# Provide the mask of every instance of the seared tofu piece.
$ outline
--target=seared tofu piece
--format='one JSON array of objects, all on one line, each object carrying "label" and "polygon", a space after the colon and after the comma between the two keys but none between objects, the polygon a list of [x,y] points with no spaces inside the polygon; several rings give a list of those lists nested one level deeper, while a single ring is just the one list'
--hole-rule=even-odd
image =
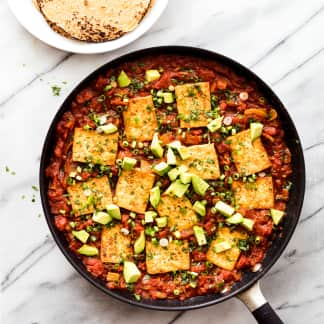
[{"label": "seared tofu piece", "polygon": [[196,145],[187,147],[188,152],[191,156],[187,159],[183,160],[178,160],[179,164],[185,165],[188,169],[188,172],[192,173],[197,175],[203,179],[218,179],[220,175],[219,165],[218,158],[216,153],[214,144],[204,144],[202,145]]},{"label": "seared tofu piece", "polygon": [[271,176],[261,178],[260,176],[254,183],[237,181],[233,182],[232,187],[234,194],[235,201],[238,206],[244,208],[255,209],[265,209],[274,207],[274,201],[273,182]]},{"label": "seared tofu piece", "polygon": [[74,214],[76,216],[92,213],[96,210],[103,210],[107,204],[112,204],[112,195],[109,182],[107,176],[104,176],[100,178],[92,178],[85,182],[80,182],[76,184],[67,186],[67,189]]},{"label": "seared tofu piece", "polygon": [[190,255],[187,241],[173,241],[168,243],[170,244],[166,247],[162,247],[159,245],[154,245],[151,241],[146,241],[146,260],[147,272],[150,274],[166,273],[167,272],[185,270],[189,270],[190,266]]},{"label": "seared tofu piece", "polygon": [[115,195],[117,199],[117,205],[128,210],[133,211],[139,213],[144,213],[146,209],[149,198],[150,191],[153,186],[155,177],[152,173],[148,172],[144,172],[137,169],[129,171],[123,171],[117,182],[116,191]]},{"label": "seared tofu piece", "polygon": [[175,87],[175,91],[177,106],[178,113],[180,121],[180,128],[189,128],[202,127],[208,125],[208,118],[210,118],[209,114],[211,110],[210,93],[210,89],[209,82],[199,82],[199,83],[179,85]]},{"label": "seared tofu piece", "polygon": [[[234,269],[236,263],[240,255],[240,249],[238,248],[238,244],[239,240],[245,240],[249,236],[245,232],[241,232],[236,230],[232,231],[227,227],[224,227],[219,229],[217,234],[217,238],[211,242],[209,249],[206,256],[208,261],[216,265],[217,266],[230,271]],[[232,247],[229,249],[219,253],[215,253],[215,245],[224,241],[228,242]]]},{"label": "seared tofu piece", "polygon": [[128,140],[145,141],[149,141],[153,139],[154,132],[155,132],[158,126],[152,96],[150,96],[130,98],[127,110],[123,112],[123,117],[125,129],[126,136]]},{"label": "seared tofu piece", "polygon": [[102,134],[97,132],[93,130],[84,130],[80,128],[76,128],[74,132],[73,144],[72,153],[72,160],[76,162],[92,163],[96,164],[107,165],[114,165],[115,163],[118,147],[118,132],[111,134]]},{"label": "seared tofu piece", "polygon": [[189,199],[184,196],[180,198],[173,196],[166,195],[162,195],[159,203],[157,207],[157,211],[160,217],[166,216],[168,219],[168,227],[175,227],[176,230],[183,230],[191,228],[198,222],[197,216],[196,215],[192,208],[192,205]]},{"label": "seared tofu piece", "polygon": [[133,252],[131,245],[131,240],[130,235],[126,235],[122,234],[121,230],[122,226],[120,225],[116,225],[113,227],[104,227],[102,231],[101,238],[101,249],[100,247],[101,260],[102,262],[113,263],[120,263],[121,261],[131,259]]},{"label": "seared tofu piece", "polygon": [[260,138],[255,139],[252,143],[250,135],[250,128],[230,137],[228,139],[232,156],[234,160],[237,169],[240,174],[247,176],[261,171],[271,167],[271,163],[269,159],[266,151],[264,147]]}]

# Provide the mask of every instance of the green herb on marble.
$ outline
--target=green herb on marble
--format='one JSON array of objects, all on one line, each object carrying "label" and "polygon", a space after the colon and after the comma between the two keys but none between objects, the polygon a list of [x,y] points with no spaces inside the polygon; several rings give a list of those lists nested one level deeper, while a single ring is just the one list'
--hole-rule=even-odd
[{"label": "green herb on marble", "polygon": [[61,87],[57,86],[58,85],[54,85],[50,88],[52,88],[52,92],[53,96],[58,96],[60,95]]}]

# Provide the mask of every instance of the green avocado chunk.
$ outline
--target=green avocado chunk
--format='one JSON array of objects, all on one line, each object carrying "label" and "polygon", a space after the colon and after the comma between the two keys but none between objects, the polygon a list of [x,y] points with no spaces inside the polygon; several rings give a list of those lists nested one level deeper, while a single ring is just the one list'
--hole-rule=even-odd
[{"label": "green avocado chunk", "polygon": [[102,132],[106,134],[112,134],[118,131],[118,130],[117,126],[111,123],[107,125],[98,126],[97,129],[98,132]]},{"label": "green avocado chunk", "polygon": [[226,221],[227,223],[236,225],[242,223],[243,219],[243,216],[239,213],[235,213],[235,214],[227,218]]},{"label": "green avocado chunk", "polygon": [[79,230],[81,231],[72,231],[73,236],[83,243],[86,243],[90,235],[89,234],[89,233],[84,230]]},{"label": "green avocado chunk", "polygon": [[159,141],[158,134],[159,133],[155,133],[153,136],[153,138],[150,147],[152,153],[153,153],[155,157],[160,158],[163,156],[163,149]]},{"label": "green avocado chunk", "polygon": [[206,214],[206,209],[205,205],[201,202],[200,201],[196,201],[193,206],[193,210],[198,214],[201,216],[205,216]]},{"label": "green avocado chunk", "polygon": [[188,189],[189,188],[189,184],[184,184],[179,180],[175,180],[177,181],[172,182],[170,186],[169,186],[165,192],[165,194],[177,196],[177,197],[181,198],[185,193]]},{"label": "green avocado chunk", "polygon": [[157,186],[153,187],[150,191],[150,201],[151,205],[155,208],[157,207],[160,201],[160,188]]},{"label": "green avocado chunk", "polygon": [[133,158],[128,157],[124,157],[122,164],[122,166],[123,170],[124,170],[128,171],[133,169],[137,162],[137,160]]},{"label": "green avocado chunk", "polygon": [[108,213],[100,211],[94,213],[92,219],[96,222],[100,224],[105,225],[112,221],[112,218]]},{"label": "green avocado chunk", "polygon": [[78,252],[83,255],[90,256],[95,256],[99,254],[97,253],[99,253],[97,248],[96,247],[85,244],[83,246],[78,249]]},{"label": "green avocado chunk", "polygon": [[250,231],[254,230],[253,229],[254,224],[254,220],[247,218],[243,218],[243,220],[241,224],[243,227]]},{"label": "green avocado chunk", "polygon": [[230,243],[226,241],[221,241],[223,242],[216,243],[213,248],[213,251],[216,253],[220,253],[227,250],[231,249],[232,247]]},{"label": "green avocado chunk", "polygon": [[156,222],[158,227],[160,228],[165,227],[167,226],[168,222],[168,218],[164,216],[165,217],[159,217],[155,219]]},{"label": "green avocado chunk", "polygon": [[251,141],[253,142],[254,140],[262,135],[263,125],[262,123],[257,122],[255,123],[251,123],[250,126],[250,131]]},{"label": "green avocado chunk", "polygon": [[211,121],[207,126],[207,127],[210,132],[214,132],[221,128],[222,124],[223,116],[221,117],[219,117]]},{"label": "green avocado chunk", "polygon": [[117,80],[119,87],[126,87],[130,85],[131,81],[126,73],[122,70],[119,75],[117,79]]},{"label": "green avocado chunk", "polygon": [[207,243],[207,242],[204,230],[202,227],[198,226],[194,225],[196,226],[193,226],[193,230],[194,230],[195,237],[199,246],[206,245]]},{"label": "green avocado chunk", "polygon": [[137,282],[141,275],[141,273],[137,267],[134,263],[129,261],[125,261],[124,264],[123,275],[126,283],[133,283]]},{"label": "green avocado chunk", "polygon": [[227,217],[232,216],[235,210],[234,209],[234,208],[227,204],[221,201],[218,201],[215,205],[215,209],[222,214]]},{"label": "green avocado chunk", "polygon": [[270,209],[270,214],[273,220],[273,223],[276,225],[278,225],[282,219],[285,213],[283,211],[275,209]]},{"label": "green avocado chunk", "polygon": [[113,218],[119,220],[121,219],[121,215],[119,206],[118,206],[114,204],[108,204],[106,207],[106,209],[109,215]]},{"label": "green avocado chunk", "polygon": [[172,149],[169,147],[167,151],[167,164],[170,165],[176,165],[177,163],[176,157]]},{"label": "green avocado chunk", "polygon": [[194,191],[199,195],[204,196],[206,192],[209,187],[209,184],[198,176],[194,174],[192,176],[192,183]]},{"label": "green avocado chunk", "polygon": [[169,165],[165,162],[163,161],[159,163],[155,165],[154,165],[152,169],[153,171],[154,172],[159,175],[162,176],[167,173],[170,169]]},{"label": "green avocado chunk", "polygon": [[135,254],[139,254],[144,250],[145,246],[145,232],[143,231],[141,231],[140,235],[136,240],[134,244],[134,252]]}]

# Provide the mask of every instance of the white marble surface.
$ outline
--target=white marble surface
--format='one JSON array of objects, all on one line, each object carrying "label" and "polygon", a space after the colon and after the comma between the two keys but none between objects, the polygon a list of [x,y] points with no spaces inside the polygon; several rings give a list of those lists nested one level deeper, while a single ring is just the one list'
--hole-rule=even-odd
[{"label": "white marble surface", "polygon": [[[0,0],[0,7],[0,81],[0,215],[1,219],[0,240],[0,269],[2,280],[0,306],[1,324],[40,324],[69,323],[73,324],[118,323],[209,323],[213,322],[246,324],[254,322],[252,317],[239,301],[233,300],[209,308],[182,313],[174,312],[152,312],[125,305],[102,294],[78,276],[54,244],[44,219],[38,194],[32,190],[31,186],[38,183],[38,167],[43,140],[54,114],[66,95],[80,80],[95,68],[114,57],[132,50],[155,45],[178,44],[198,46],[217,51],[233,58],[250,67],[274,88],[288,108],[299,130],[304,148],[307,168],[307,190],[301,220],[293,238],[280,260],[262,281],[264,293],[286,323],[302,324],[307,323],[317,324],[324,323],[324,178],[323,174],[324,156],[324,0],[257,0],[229,0],[225,1],[205,0],[171,0],[167,9],[157,24],[143,37],[129,46],[109,54],[90,56],[73,55],[50,48],[28,34],[18,23],[9,10],[5,0]],[[55,84],[62,86],[61,96],[52,96],[51,86]],[[5,164],[17,174],[5,172]],[[36,194],[36,203],[31,202],[32,194]]]}]

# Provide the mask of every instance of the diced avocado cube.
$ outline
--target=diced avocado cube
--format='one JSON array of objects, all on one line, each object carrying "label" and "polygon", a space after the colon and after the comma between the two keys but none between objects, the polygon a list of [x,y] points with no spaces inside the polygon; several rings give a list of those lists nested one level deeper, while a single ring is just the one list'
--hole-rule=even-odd
[{"label": "diced avocado cube", "polygon": [[161,227],[166,227],[168,223],[168,221],[167,217],[159,217],[155,219],[156,222],[158,227],[163,228]]},{"label": "diced avocado cube", "polygon": [[243,219],[243,216],[239,213],[235,213],[235,214],[227,218],[226,221],[227,223],[236,225],[242,223]]},{"label": "diced avocado cube", "polygon": [[118,127],[115,125],[111,123],[108,123],[110,124],[99,126],[97,127],[97,131],[100,132],[102,132],[106,134],[112,134],[118,131]]},{"label": "diced avocado cube", "polygon": [[164,162],[161,162],[155,165],[154,166],[152,169],[155,173],[161,176],[162,176],[168,172],[170,168],[168,164],[167,163],[163,161]]},{"label": "diced avocado cube", "polygon": [[137,160],[133,158],[128,157],[124,157],[122,164],[123,171],[124,170],[132,170],[136,164],[137,162]]},{"label": "diced avocado cube", "polygon": [[176,165],[177,163],[176,157],[172,149],[169,147],[167,150],[167,156],[166,154],[167,160],[167,164],[170,165]]},{"label": "diced avocado cube", "polygon": [[160,188],[157,186],[153,187],[150,191],[150,201],[151,205],[155,208],[157,207],[160,201]]},{"label": "diced avocado cube", "polygon": [[230,217],[234,212],[235,211],[234,208],[227,204],[221,201],[218,201],[215,205],[215,209],[222,214],[227,217]]},{"label": "diced avocado cube", "polygon": [[170,186],[169,186],[165,192],[165,194],[177,196],[177,197],[181,198],[185,193],[188,189],[189,188],[189,184],[184,184],[179,180],[175,180],[177,181],[172,182]]},{"label": "diced avocado cube", "polygon": [[157,157],[160,158],[163,156],[163,149],[159,141],[158,134],[159,133],[155,133],[153,136],[153,137],[150,148],[152,153]]},{"label": "diced avocado cube", "polygon": [[134,263],[129,261],[125,261],[124,264],[123,275],[126,283],[133,283],[137,282],[141,275],[141,273],[137,267]]},{"label": "diced avocado cube", "polygon": [[179,176],[180,172],[178,168],[174,168],[172,169],[168,172],[168,176],[171,181],[175,181],[178,176]]},{"label": "diced avocado cube", "polygon": [[250,231],[254,230],[253,229],[254,224],[254,220],[247,218],[243,218],[243,220],[241,224],[243,227]]},{"label": "diced avocado cube", "polygon": [[198,176],[194,174],[192,176],[192,183],[194,191],[199,195],[204,196],[209,186],[209,184]]},{"label": "diced avocado cube", "polygon": [[204,230],[202,227],[198,226],[194,225],[196,226],[193,226],[193,230],[194,230],[195,237],[199,246],[206,245],[207,243],[207,242]]},{"label": "diced avocado cube", "polygon": [[187,184],[191,183],[192,178],[192,174],[187,172],[180,172],[180,180],[183,184]]},{"label": "diced avocado cube", "polygon": [[94,213],[92,219],[96,222],[100,224],[105,225],[112,221],[112,218],[108,213],[100,211]]},{"label": "diced avocado cube", "polygon": [[224,117],[222,116],[220,117],[219,117],[211,121],[207,126],[207,127],[210,132],[214,132],[221,128],[222,124],[222,121]]},{"label": "diced avocado cube", "polygon": [[130,85],[131,81],[125,72],[122,70],[119,75],[117,79],[117,80],[119,87],[126,87]]},{"label": "diced avocado cube", "polygon": [[275,209],[270,209],[270,214],[273,220],[273,223],[276,225],[278,225],[282,219],[285,213],[283,211]]},{"label": "diced avocado cube", "polygon": [[223,242],[216,243],[213,248],[213,250],[215,253],[219,253],[223,252],[232,248],[231,244],[230,243],[226,241],[221,241]]},{"label": "diced avocado cube", "polygon": [[182,160],[188,159],[190,156],[190,154],[187,147],[183,146],[182,146],[176,150],[178,151],[178,152]]},{"label": "diced avocado cube", "polygon": [[121,219],[121,215],[119,206],[118,206],[114,204],[108,204],[106,207],[106,209],[109,215],[113,218],[119,220]]},{"label": "diced avocado cube", "polygon": [[201,202],[200,201],[196,201],[193,206],[193,210],[198,214],[201,216],[205,216],[206,214],[206,209],[205,205]]},{"label": "diced avocado cube", "polygon": [[254,140],[262,135],[263,125],[262,123],[257,122],[255,123],[250,123],[250,131],[251,141],[253,142]]},{"label": "diced avocado cube", "polygon": [[167,145],[167,146],[173,149],[174,149],[178,150],[182,145],[180,141],[177,140],[172,142],[168,144]]},{"label": "diced avocado cube", "polygon": [[156,97],[163,97],[163,90],[159,90],[156,95],[158,96]]},{"label": "diced avocado cube", "polygon": [[157,213],[153,211],[148,211],[144,213],[144,219],[145,223],[153,223],[153,222],[157,215]]},{"label": "diced avocado cube", "polygon": [[145,248],[145,234],[144,230],[142,231],[141,231],[140,235],[136,240],[134,244],[134,253],[136,254],[140,254]]},{"label": "diced avocado cube", "polygon": [[186,172],[188,170],[186,166],[182,165],[181,166],[171,169],[168,173],[168,175],[171,181],[177,180],[176,179],[180,174],[181,173]]},{"label": "diced avocado cube", "polygon": [[167,93],[163,93],[163,96],[164,102],[168,104],[169,103],[173,103],[174,101],[173,94],[170,92],[165,92]]},{"label": "diced avocado cube", "polygon": [[73,236],[83,243],[86,243],[90,235],[85,230],[81,230],[79,231],[72,231]]},{"label": "diced avocado cube", "polygon": [[157,70],[151,69],[153,70],[146,70],[145,73],[145,79],[147,82],[151,82],[155,80],[158,80],[160,78],[160,74],[158,70]]},{"label": "diced avocado cube", "polygon": [[99,252],[97,248],[96,247],[85,244],[79,248],[78,251],[80,254],[88,256],[94,256],[98,255]]}]

